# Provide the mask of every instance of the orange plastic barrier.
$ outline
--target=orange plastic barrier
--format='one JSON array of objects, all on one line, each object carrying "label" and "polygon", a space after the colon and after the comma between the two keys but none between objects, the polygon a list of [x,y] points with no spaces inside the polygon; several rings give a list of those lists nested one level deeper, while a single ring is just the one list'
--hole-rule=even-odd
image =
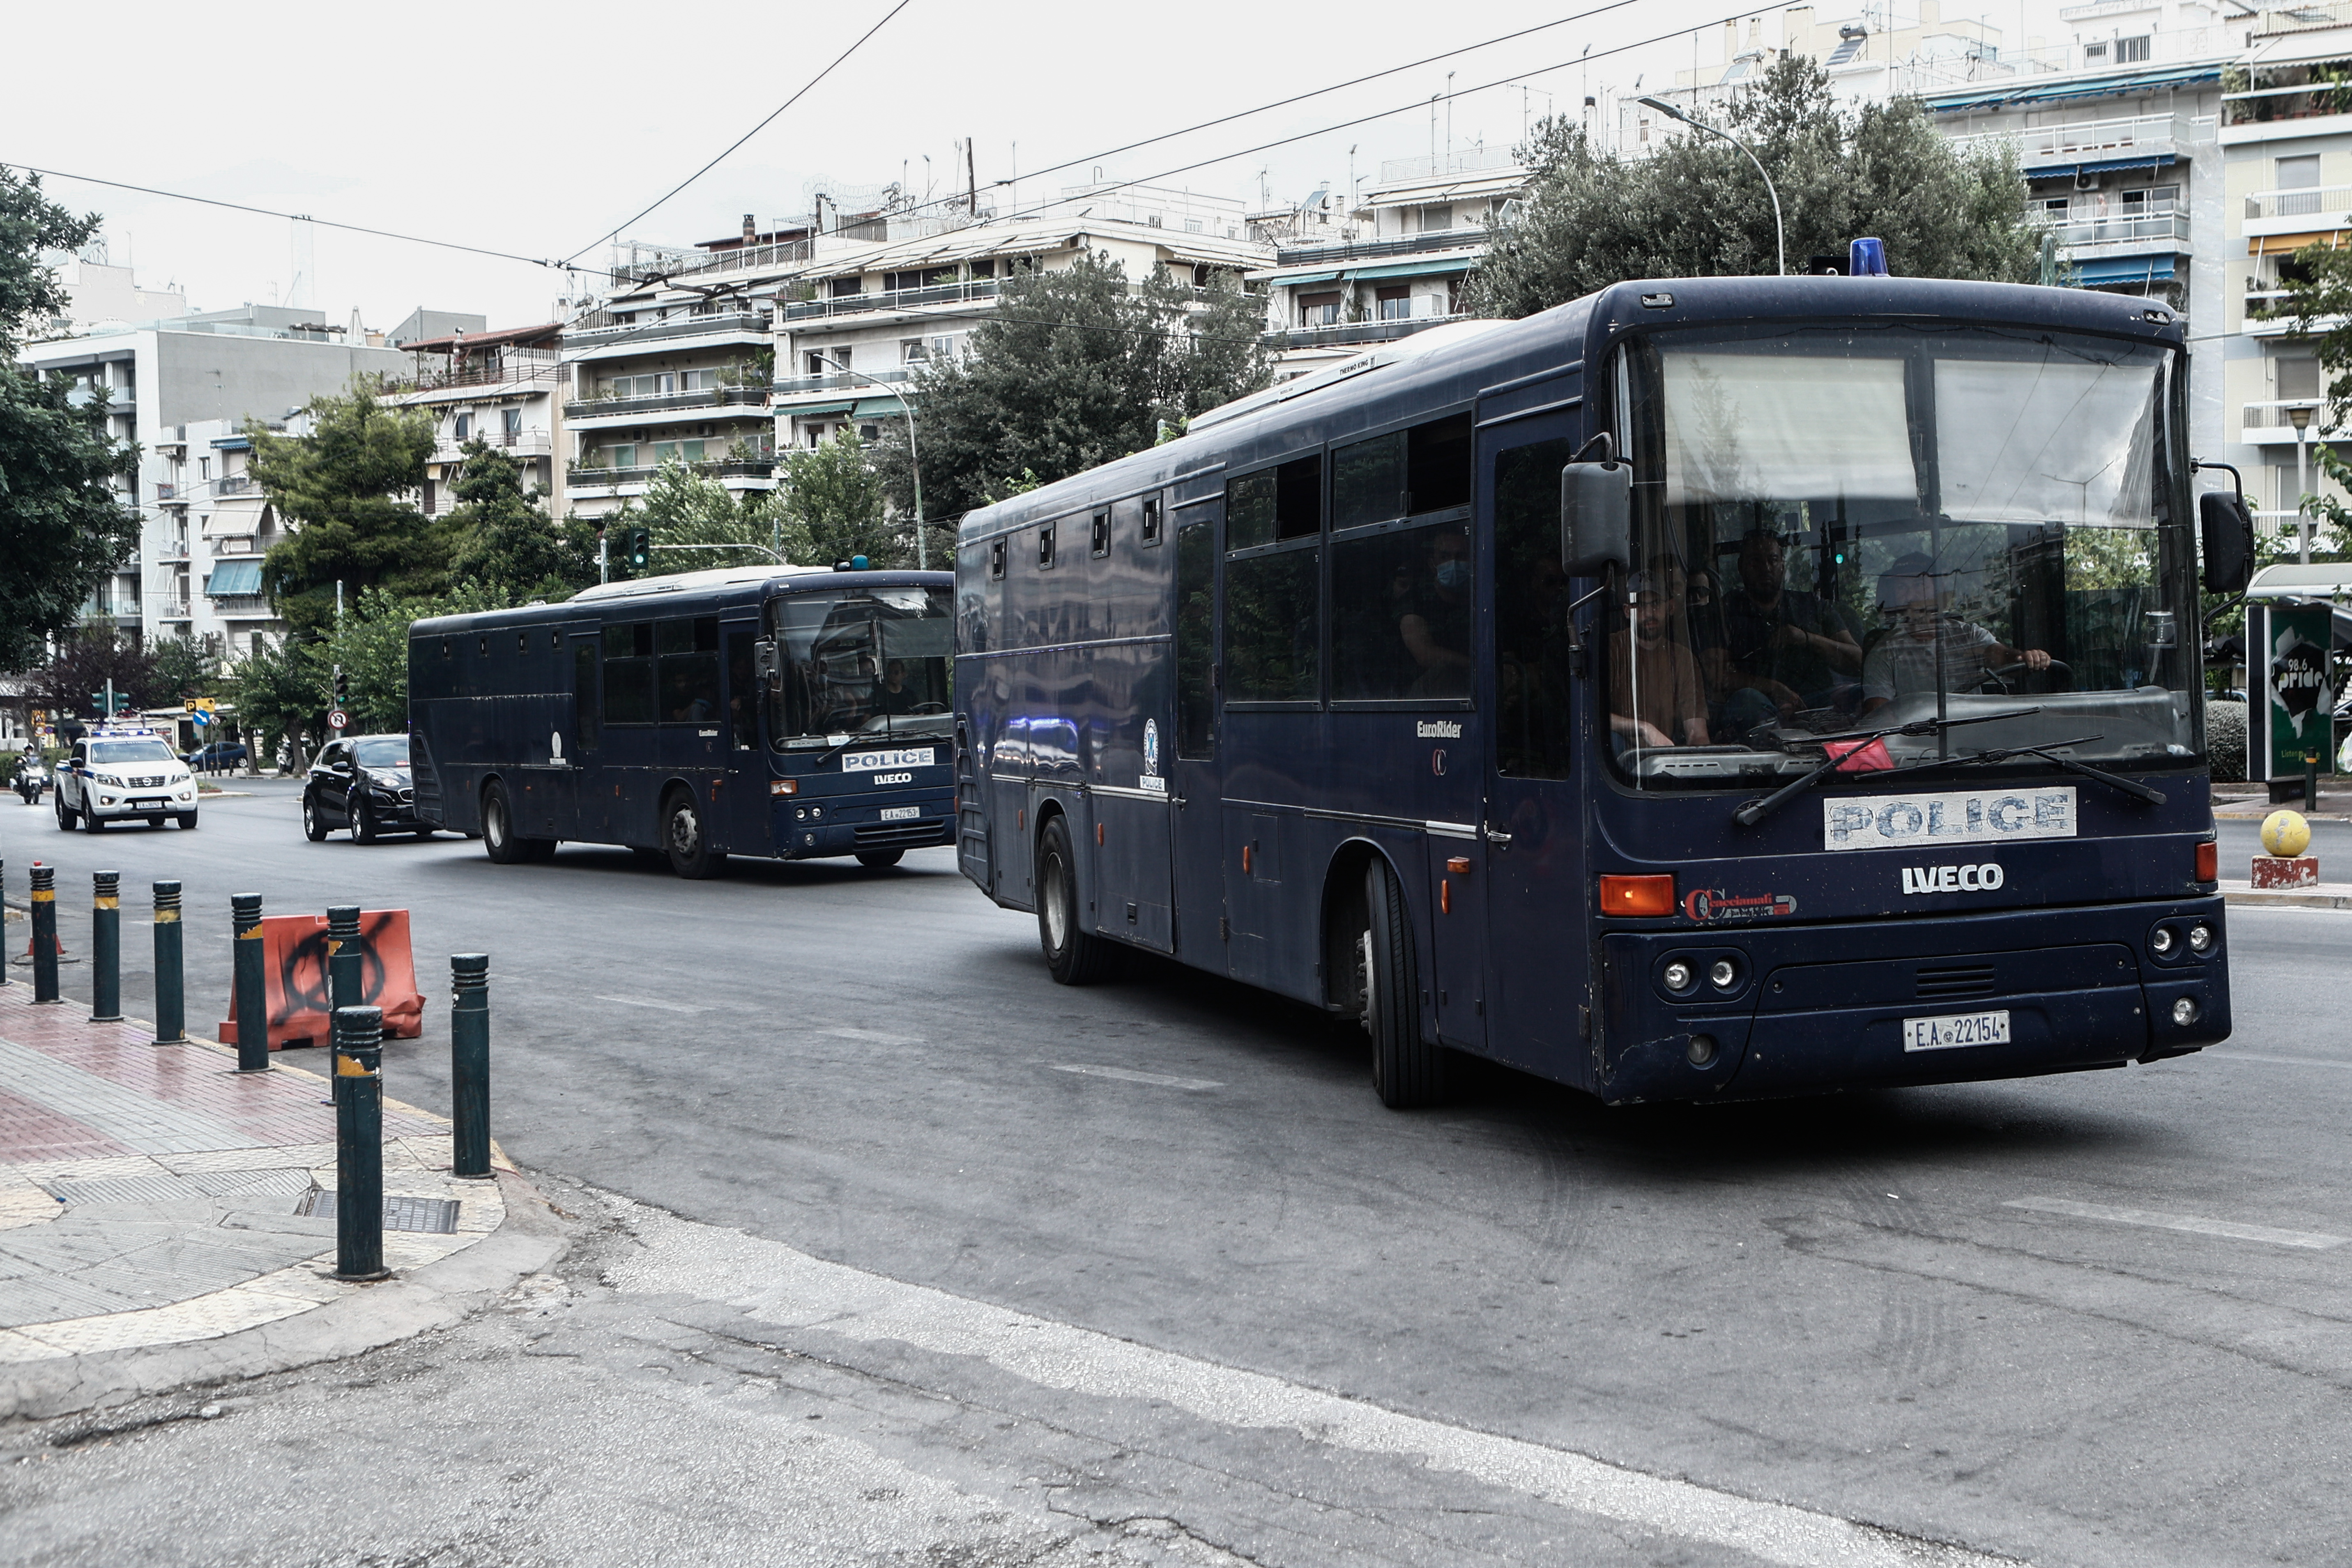
[{"label": "orange plastic barrier", "polygon": [[[331,1036],[328,921],[323,915],[265,916],[262,922],[265,954],[267,1030],[271,1050],[303,1042],[325,1046]],[[408,910],[362,911],[360,921],[362,957],[361,1002],[383,1008],[385,1037],[414,1038],[422,1035],[423,999],[417,988],[410,940]],[[218,1038],[226,1044],[237,1044],[236,1004],[233,987],[229,1018],[221,1025]]]}]

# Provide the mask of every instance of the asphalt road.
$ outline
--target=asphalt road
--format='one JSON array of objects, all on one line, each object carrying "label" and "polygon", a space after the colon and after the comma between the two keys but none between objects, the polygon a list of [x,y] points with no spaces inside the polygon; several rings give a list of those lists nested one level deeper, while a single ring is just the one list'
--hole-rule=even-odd
[{"label": "asphalt road", "polygon": [[[2352,914],[2232,910],[2233,1040],[2187,1059],[2118,1072],[1734,1107],[1617,1109],[1496,1069],[1441,1111],[1396,1115],[1376,1103],[1360,1045],[1288,1004],[1165,966],[1081,991],[1045,979],[1030,919],[994,910],[933,850],[890,872],[739,861],[724,881],[687,885],[621,851],[565,847],[549,866],[495,868],[473,842],[305,843],[290,790],[265,784],[257,797],[208,802],[202,828],[71,836],[0,795],[0,847],[16,899],[34,857],[58,865],[68,947],[85,952],[89,870],[121,869],[128,906],[160,875],[186,883],[192,1026],[223,1016],[230,893],[259,890],[277,913],[348,901],[410,909],[429,1027],[385,1054],[392,1094],[446,1105],[446,955],[492,953],[495,1135],[557,1193],[576,1183],[752,1238],[776,1270],[801,1254],[1171,1354],[1206,1378],[1252,1373],[1379,1409],[2044,1564],[2342,1562],[2344,1472],[2352,1454],[2352,1199],[2342,1176],[2352,1045],[2340,990]],[[1183,1476],[1130,1467],[1093,1518],[1185,1562],[1247,1535],[1254,1562],[1759,1561],[1665,1524],[1577,1536],[1535,1508],[1372,1463],[1323,1467],[1196,1412],[1179,1436],[1105,1444],[1184,1456]],[[858,1379],[873,1452],[969,1495],[1013,1495],[1055,1464],[1026,1434],[1087,1429],[1085,1378],[1004,1380],[997,1360],[912,1332],[793,1345],[797,1375],[737,1366],[746,1337],[677,1310],[656,1354],[621,1266],[598,1264],[563,1288],[606,1315],[577,1376],[645,1377],[656,1362],[794,1397],[850,1398],[809,1380]],[[146,1460],[60,1460],[41,1497],[94,1517],[173,1518],[153,1480],[174,1461],[208,1475],[198,1439],[158,1436]],[[1209,1472],[1326,1500],[1328,1529],[1192,1530]],[[598,1424],[554,1386],[502,1413],[513,1447],[562,1458]],[[951,1524],[778,1560],[873,1561],[1033,1522],[1009,1503],[1003,1524]],[[145,927],[131,926],[126,1011],[146,1005]],[[878,1391],[971,1417],[951,1440]],[[2320,824],[2318,854],[2352,868],[2352,831]],[[2222,826],[2224,868],[2252,847],[2252,823]],[[8,1561],[86,1561],[65,1537]],[[512,1353],[476,1338],[472,1378]],[[738,1440],[713,1416],[678,1442]],[[1040,1552],[938,1561],[1061,1562]],[[732,1257],[698,1227],[688,1254]],[[636,1560],[568,1544],[573,1560]]]}]

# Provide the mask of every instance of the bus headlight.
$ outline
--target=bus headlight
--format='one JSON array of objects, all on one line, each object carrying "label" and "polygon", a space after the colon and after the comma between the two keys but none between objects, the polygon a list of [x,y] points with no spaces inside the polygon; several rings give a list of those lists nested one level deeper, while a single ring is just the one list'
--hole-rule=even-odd
[{"label": "bus headlight", "polygon": [[2209,952],[2213,944],[2213,932],[2208,925],[2200,923],[2191,927],[2189,933],[2189,942],[2192,951],[2201,955]]},{"label": "bus headlight", "polygon": [[1676,960],[1668,963],[1662,972],[1661,978],[1668,990],[1678,993],[1687,991],[1693,984],[1695,976],[1691,965],[1686,962]]},{"label": "bus headlight", "polygon": [[2175,940],[2172,932],[2168,928],[2159,927],[2150,936],[2150,947],[2152,952],[2159,957],[2169,955],[2175,945]]},{"label": "bus headlight", "polygon": [[1717,959],[1710,967],[1709,978],[1713,985],[1719,990],[1728,991],[1734,987],[1738,979],[1738,967],[1730,959]]}]

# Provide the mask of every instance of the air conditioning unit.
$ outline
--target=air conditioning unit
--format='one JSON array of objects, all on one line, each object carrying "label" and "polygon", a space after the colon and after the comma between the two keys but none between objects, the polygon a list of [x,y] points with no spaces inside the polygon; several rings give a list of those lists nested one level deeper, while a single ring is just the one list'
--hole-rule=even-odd
[{"label": "air conditioning unit", "polygon": [[2073,187],[2075,191],[2084,192],[2096,191],[2100,185],[2100,177],[2095,174],[2078,172],[2074,177]]}]

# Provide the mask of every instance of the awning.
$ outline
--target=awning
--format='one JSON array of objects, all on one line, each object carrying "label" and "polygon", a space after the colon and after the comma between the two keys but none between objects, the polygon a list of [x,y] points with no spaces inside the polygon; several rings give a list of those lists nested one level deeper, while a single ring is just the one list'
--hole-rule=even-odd
[{"label": "awning", "polygon": [[2258,236],[2249,239],[2248,255],[2255,257],[2290,253],[2310,245],[2326,243],[2333,247],[2340,246],[2345,233],[2341,228],[2284,235]]},{"label": "awning", "polygon": [[791,405],[780,407],[777,412],[795,417],[835,416],[851,413],[856,405],[853,401],[835,401],[808,405]]},{"label": "awning", "polygon": [[1342,275],[1339,270],[1321,270],[1295,275],[1277,275],[1266,277],[1265,280],[1285,287],[1316,284],[1339,279]]},{"label": "awning", "polygon": [[216,563],[207,581],[204,591],[207,596],[253,595],[261,592],[262,559],[255,558],[223,561]]},{"label": "awning", "polygon": [[2173,153],[2162,153],[2104,161],[2032,165],[2024,170],[2025,176],[2031,181],[2068,178],[2079,175],[2156,169],[2174,164],[2178,159]]},{"label": "awning", "polygon": [[1361,280],[1456,274],[1468,270],[1479,258],[1478,254],[1464,252],[1436,257],[1423,260],[1392,263],[1351,269],[1348,275],[1351,279]]},{"label": "awning", "polygon": [[2175,258],[2168,256],[2101,258],[2074,263],[2078,281],[2087,286],[2171,279],[2175,275]]},{"label": "awning", "polygon": [[1990,86],[1979,89],[1923,95],[1921,101],[1931,112],[1940,115],[2011,105],[2141,93],[2162,89],[2217,84],[2221,81],[2221,63],[2215,61],[2161,69],[2037,79],[2031,85]]},{"label": "awning", "polygon": [[857,418],[874,418],[903,416],[905,410],[903,403],[896,397],[879,397],[861,401],[856,406],[854,416]]},{"label": "awning", "polygon": [[250,450],[251,443],[249,437],[241,435],[213,439],[209,444],[215,450]]},{"label": "awning", "polygon": [[260,495],[219,500],[205,521],[202,531],[205,538],[247,537],[264,531],[269,520],[269,502]]}]

